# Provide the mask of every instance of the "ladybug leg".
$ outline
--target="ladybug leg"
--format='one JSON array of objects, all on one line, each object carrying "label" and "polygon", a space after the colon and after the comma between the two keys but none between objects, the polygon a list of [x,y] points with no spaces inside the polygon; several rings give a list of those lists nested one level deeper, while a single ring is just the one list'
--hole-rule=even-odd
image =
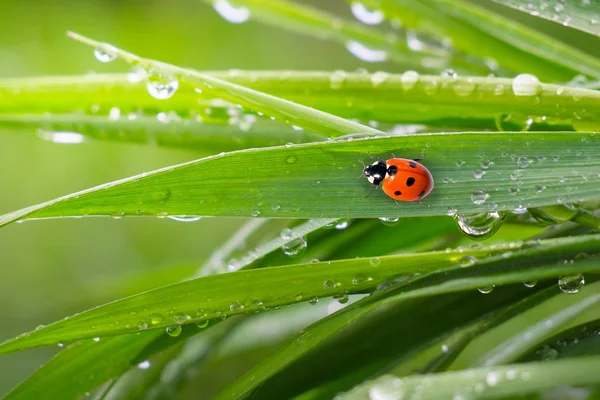
[{"label": "ladybug leg", "polygon": [[419,201],[418,203],[429,208],[431,208],[431,206],[426,203]]},{"label": "ladybug leg", "polygon": [[361,172],[361,173],[357,178],[357,179],[361,179],[364,175],[364,170],[366,167],[366,166],[363,161],[359,159],[358,161],[362,164],[363,168],[363,172]]},{"label": "ladybug leg", "polygon": [[379,186],[378,184],[376,187],[375,185],[373,189],[366,197],[365,195],[365,199],[369,197],[374,191],[376,191]]},{"label": "ladybug leg", "polygon": [[392,199],[397,207],[399,206],[398,200],[397,202],[396,200],[392,198]]},{"label": "ladybug leg", "polygon": [[420,158],[413,159],[413,161],[419,162],[423,160],[424,158],[424,151],[422,151],[421,156]]}]

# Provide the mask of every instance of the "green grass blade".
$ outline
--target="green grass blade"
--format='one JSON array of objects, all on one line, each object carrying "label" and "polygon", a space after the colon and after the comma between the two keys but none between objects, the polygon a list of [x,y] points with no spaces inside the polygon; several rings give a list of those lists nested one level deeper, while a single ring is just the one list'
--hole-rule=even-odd
[{"label": "green grass blade", "polygon": [[[426,46],[420,51],[414,51],[410,49],[405,41],[380,30],[375,29],[356,22],[343,19],[336,15],[305,5],[284,0],[236,0],[234,5],[245,7],[251,12],[251,18],[269,25],[322,39],[332,40],[348,47],[350,43],[358,43],[372,50],[374,58],[365,61],[384,61],[389,59],[406,67],[441,71],[447,63],[448,53],[441,48]],[[478,71],[486,71],[482,64]],[[206,3],[213,4],[211,0],[202,0]]]},{"label": "green grass blade", "polygon": [[[597,175],[600,165],[600,135],[554,132],[526,133],[480,133],[436,134],[334,142],[242,151],[207,158],[161,169],[66,196],[0,217],[0,226],[24,218],[39,218],[96,215],[149,215],[163,217],[170,215],[200,215],[289,218],[348,218],[446,215],[450,211],[466,213],[508,210],[525,207],[535,207],[597,198],[600,194],[600,181]],[[437,186],[426,199],[427,207],[418,203],[401,203],[397,205],[380,191],[365,199],[371,185],[364,179],[358,180],[367,151],[385,158],[392,153],[413,159],[425,151],[425,164],[433,175]]]},{"label": "green grass blade", "polygon": [[383,10],[387,17],[400,19],[407,28],[423,30],[429,33],[436,33],[443,38],[449,35],[455,48],[468,54],[495,59],[500,65],[516,73],[527,72],[537,75],[540,79],[551,82],[566,81],[581,73],[597,78],[600,74],[600,60],[550,37],[479,6],[472,2],[465,2],[458,0],[365,0],[364,4],[371,8]]},{"label": "green grass blade", "polygon": [[[595,307],[600,300],[600,295],[596,294],[592,296],[579,296],[572,305],[561,310],[549,318],[545,320],[532,325],[525,330],[507,339],[502,343],[481,356],[479,360],[475,362],[474,366],[486,367],[514,362],[534,348],[554,333],[559,331],[581,314],[587,311],[590,307]],[[586,292],[597,291],[600,286],[598,283],[586,288]]]},{"label": "green grass blade", "polygon": [[538,0],[491,0],[506,6],[551,21],[598,36],[600,36],[600,3],[587,1],[568,1],[552,0],[548,1]]},{"label": "green grass blade", "polygon": [[[542,83],[530,89],[530,95],[514,95],[513,79],[486,77],[465,77],[453,78],[428,75],[376,73],[372,74],[316,71],[206,71],[205,74],[343,117],[389,124],[425,124],[432,127],[448,127],[494,129],[498,123],[505,129],[522,129],[530,118],[535,126],[542,122],[548,126],[574,126],[577,130],[600,130],[600,93],[596,91]],[[54,76],[0,81],[0,125],[23,124],[66,123],[75,124],[73,131],[79,131],[77,124],[81,122],[89,125],[90,137],[120,140],[119,136],[95,132],[113,127],[131,130],[131,140],[143,142],[155,131],[156,142],[177,145],[193,145],[197,134],[204,145],[218,133],[221,140],[257,140],[260,145],[270,138],[275,141],[287,140],[294,143],[319,139],[318,135],[294,130],[289,126],[260,117],[251,125],[242,117],[232,121],[231,112],[242,113],[238,108],[217,103],[214,97],[206,93],[199,95],[183,84],[173,98],[158,100],[148,95],[145,82],[130,82],[125,74],[98,74],[72,77]],[[174,113],[175,117],[166,124],[156,120],[161,112],[167,117]],[[183,129],[191,135],[178,141],[178,129]],[[140,134],[139,125],[152,131],[146,135]],[[202,118],[203,124],[194,123],[196,115]],[[165,126],[175,132],[160,132]],[[330,133],[332,137],[342,135],[341,131]],[[40,97],[56,101],[40,101]],[[234,137],[225,137],[230,132]]]},{"label": "green grass blade", "polygon": [[156,334],[152,332],[146,332],[139,334],[106,338],[97,342],[93,340],[80,341],[69,346],[48,362],[28,379],[11,391],[4,399],[10,400],[40,398],[59,398],[66,399],[75,398],[93,390],[110,379],[120,375],[130,366],[133,358],[149,343],[155,338]]},{"label": "green grass blade", "polygon": [[191,84],[202,91],[206,91],[224,99],[265,114],[316,133],[325,134],[355,133],[359,132],[380,133],[378,130],[329,114],[282,99],[218,79],[206,74],[156,61],[145,59],[131,53],[116,48],[109,44],[96,41],[69,31],[69,37],[109,53],[113,53],[120,58],[131,64],[142,67],[150,71],[150,75],[155,74],[162,74],[167,77]]},{"label": "green grass blade", "polygon": [[533,363],[476,369],[419,376],[406,377],[402,379],[392,376],[384,376],[372,382],[368,382],[345,394],[339,395],[340,399],[372,399],[375,395],[379,398],[398,398],[417,394],[424,398],[449,398],[469,395],[472,399],[474,388],[478,388],[475,398],[515,397],[561,386],[581,386],[600,383],[600,375],[596,372],[600,367],[600,356],[549,362]]}]

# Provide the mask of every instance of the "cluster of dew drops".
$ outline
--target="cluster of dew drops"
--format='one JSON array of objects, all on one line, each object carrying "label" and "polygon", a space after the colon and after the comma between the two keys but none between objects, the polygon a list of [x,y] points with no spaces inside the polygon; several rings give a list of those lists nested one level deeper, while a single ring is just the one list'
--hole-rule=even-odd
[{"label": "cluster of dew drops", "polygon": [[[138,82],[146,79],[148,94],[157,99],[167,99],[173,96],[179,87],[179,81],[161,73],[137,69],[128,75],[131,82]],[[469,218],[458,215],[455,209],[449,208],[447,214],[457,218],[458,225],[465,234],[472,237],[486,235],[493,231],[502,220],[501,214],[497,212],[488,213],[483,222],[469,223]],[[236,24],[245,22],[251,17],[248,8],[232,6],[227,0],[217,0],[212,3],[214,8],[225,20]],[[280,236],[284,242],[281,248],[284,254],[291,257],[300,257],[305,251],[308,244],[305,236],[294,237],[294,233],[290,228],[282,230]],[[536,96],[541,88],[539,80],[535,76],[528,74],[521,74],[514,78],[512,85],[513,93],[517,96]],[[369,10],[361,2],[352,2],[351,7],[352,12],[358,20],[369,25],[375,25],[384,21],[384,14],[378,10]],[[350,52],[365,61],[386,61],[387,53],[381,50],[372,50],[358,42],[348,42],[347,47]],[[582,273],[571,276],[561,277],[557,283],[563,293],[578,293],[585,283]],[[476,90],[476,83],[467,78],[466,80],[456,80],[453,89],[458,96],[468,96]],[[404,90],[410,90],[421,78],[416,71],[405,71],[401,77],[401,84]],[[93,50],[95,57],[101,62],[110,62],[116,58],[116,51],[105,48]],[[178,324],[166,328],[166,332],[173,337],[179,336],[182,331],[182,324],[189,318],[184,315],[174,321]],[[335,71],[331,76],[331,88],[341,88],[347,75],[342,71]],[[482,205],[489,196],[479,189],[472,193],[472,202],[476,205]],[[407,42],[412,50],[418,50],[422,46],[412,32],[407,32]],[[384,72],[377,72],[371,77],[374,87],[382,84],[389,76]],[[343,219],[327,225],[327,228],[346,229],[350,224],[349,220]],[[187,222],[200,220],[200,216],[169,216],[174,220]],[[476,263],[477,259],[471,256],[465,256],[459,264],[465,268]],[[399,218],[389,218],[381,217],[381,222],[389,227],[399,222]],[[455,79],[459,76],[452,70],[445,70],[441,77]],[[348,300],[347,294],[335,296],[340,304],[345,304]],[[139,363],[138,368],[143,369],[150,369],[150,362],[146,360]],[[334,288],[337,284],[330,279],[324,282],[324,288]],[[494,285],[477,289],[482,293],[487,294],[493,290]],[[495,95],[503,95],[505,90],[502,84],[495,89]],[[229,270],[236,270],[238,266],[237,260],[230,260]],[[201,320],[197,325],[202,328],[208,326],[208,320]],[[526,287],[534,287],[537,281],[524,281]],[[378,258],[374,258],[369,263],[376,267],[380,262]],[[318,298],[309,298],[309,304],[317,304]],[[484,171],[476,172],[473,177],[483,176]],[[442,352],[448,352],[448,346],[442,345]],[[116,112],[111,109],[111,117],[115,117]],[[312,264],[320,261],[316,259],[311,259]],[[515,212],[525,211],[516,208]],[[99,337],[93,339],[99,342]]]}]

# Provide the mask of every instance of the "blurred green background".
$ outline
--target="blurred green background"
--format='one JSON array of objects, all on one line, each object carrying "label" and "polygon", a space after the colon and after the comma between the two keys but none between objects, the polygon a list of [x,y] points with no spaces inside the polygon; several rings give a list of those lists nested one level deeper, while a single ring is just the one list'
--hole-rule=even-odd
[{"label": "blurred green background", "polygon": [[[212,8],[197,0],[85,0],[5,0],[2,4],[2,23],[0,27],[0,77],[78,74],[92,72],[128,71],[123,63],[99,64],[87,47],[66,38],[66,30],[72,30],[152,58],[199,69],[308,69],[323,70],[367,68],[374,70],[402,71],[402,66],[387,64],[366,64],[356,59],[338,44],[300,36],[252,21],[234,26],[221,18]],[[205,219],[192,223],[181,223],[166,219],[126,218],[119,220],[89,218],[60,220],[36,221],[13,225],[0,230],[0,340],[7,339],[37,326],[150,287],[128,287],[126,283],[138,273],[156,271],[167,282],[179,279],[202,262],[214,248],[229,236],[242,221],[231,219]],[[159,148],[154,146],[95,142],[72,145],[61,145],[41,140],[31,131],[1,131],[0,170],[13,172],[1,174],[0,212],[5,213],[92,186],[199,157],[194,152]],[[56,349],[40,349],[0,357],[0,393],[4,393],[45,361]],[[343,0],[303,1],[351,18],[347,3]],[[581,41],[579,33],[565,29],[563,39],[589,49],[598,45],[598,41]],[[543,29],[557,31],[552,23],[536,21]],[[527,20],[528,16],[510,12],[515,18]]]}]

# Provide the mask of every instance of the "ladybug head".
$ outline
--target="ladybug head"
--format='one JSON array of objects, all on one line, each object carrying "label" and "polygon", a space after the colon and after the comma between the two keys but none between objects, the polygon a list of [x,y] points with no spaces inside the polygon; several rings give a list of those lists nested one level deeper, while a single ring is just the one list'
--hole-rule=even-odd
[{"label": "ladybug head", "polygon": [[363,175],[367,178],[370,183],[377,186],[382,182],[385,177],[387,169],[386,165],[384,161],[378,161],[374,163],[365,167],[363,171]]}]

